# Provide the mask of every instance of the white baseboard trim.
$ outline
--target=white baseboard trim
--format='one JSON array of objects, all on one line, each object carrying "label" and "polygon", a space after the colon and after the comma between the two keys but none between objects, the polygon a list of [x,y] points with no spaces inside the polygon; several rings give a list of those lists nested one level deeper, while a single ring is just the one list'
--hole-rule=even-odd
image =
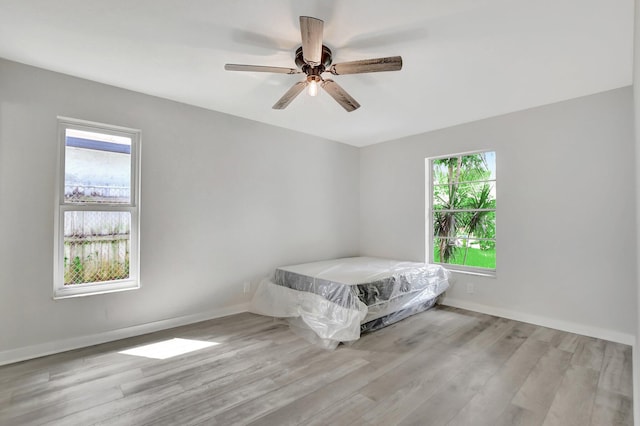
[{"label": "white baseboard trim", "polygon": [[201,313],[172,318],[100,333],[61,340],[3,351],[0,351],[0,365],[4,365],[80,348],[136,336],[172,328],[248,311],[250,303],[245,303]]},{"label": "white baseboard trim", "polygon": [[557,319],[503,309],[467,301],[445,297],[440,303],[444,305],[468,310],[518,321],[546,327],[587,336],[624,344],[635,347],[635,335],[624,333],[612,330],[599,328]]}]

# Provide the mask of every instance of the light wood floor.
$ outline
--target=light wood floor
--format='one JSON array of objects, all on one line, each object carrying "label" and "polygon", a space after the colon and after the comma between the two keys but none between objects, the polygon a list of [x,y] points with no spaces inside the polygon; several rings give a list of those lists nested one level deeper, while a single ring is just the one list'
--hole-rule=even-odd
[{"label": "light wood floor", "polygon": [[[439,307],[362,337],[358,342],[330,351],[321,350],[296,337],[283,322],[251,314],[241,314],[120,341],[0,367],[0,425],[43,424],[68,425],[222,425],[245,424],[268,425],[552,425],[632,425],[632,394],[631,347],[453,308]],[[221,344],[167,360],[148,359],[117,353],[130,347],[176,337],[214,341]]]}]

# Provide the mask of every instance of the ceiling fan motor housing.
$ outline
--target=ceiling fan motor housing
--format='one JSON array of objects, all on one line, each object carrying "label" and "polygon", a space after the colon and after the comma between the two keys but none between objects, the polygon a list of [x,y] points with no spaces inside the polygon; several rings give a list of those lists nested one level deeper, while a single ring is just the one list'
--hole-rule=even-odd
[{"label": "ceiling fan motor housing", "polygon": [[313,67],[306,63],[303,58],[302,45],[296,50],[295,61],[296,65],[306,74],[309,76],[314,75],[319,75],[323,73],[326,69],[332,62],[332,53],[330,49],[326,46],[322,44],[322,51],[321,64],[317,66]]}]

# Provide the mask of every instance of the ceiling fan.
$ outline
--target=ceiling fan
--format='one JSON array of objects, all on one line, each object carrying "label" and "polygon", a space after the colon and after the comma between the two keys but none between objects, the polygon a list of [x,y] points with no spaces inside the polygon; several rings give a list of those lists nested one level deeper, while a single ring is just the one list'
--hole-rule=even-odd
[{"label": "ceiling fan", "polygon": [[321,74],[328,72],[334,75],[365,73],[388,71],[396,71],[402,69],[402,58],[397,56],[362,60],[332,64],[332,52],[327,46],[323,45],[323,21],[314,17],[300,16],[300,25],[302,44],[295,52],[295,63],[298,68],[232,64],[225,64],[225,70],[234,71],[244,71],[289,74],[297,74],[304,73],[307,77],[303,80],[296,83],[273,105],[272,109],[285,109],[307,86],[309,95],[314,96],[318,93],[318,85],[322,88],[346,110],[351,113],[361,105],[333,80],[322,78]]}]

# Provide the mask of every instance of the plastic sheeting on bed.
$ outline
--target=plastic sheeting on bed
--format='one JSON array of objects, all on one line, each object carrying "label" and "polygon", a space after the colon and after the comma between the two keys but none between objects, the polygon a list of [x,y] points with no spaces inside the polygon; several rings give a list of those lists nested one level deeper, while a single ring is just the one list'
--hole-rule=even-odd
[{"label": "plastic sheeting on bed", "polygon": [[365,257],[353,257],[277,268],[272,277],[261,281],[252,300],[251,312],[277,317],[287,318],[292,330],[308,340],[327,348],[335,348],[339,343],[357,340],[362,332],[375,330],[432,307],[438,296],[448,288],[449,271],[438,265]]}]

